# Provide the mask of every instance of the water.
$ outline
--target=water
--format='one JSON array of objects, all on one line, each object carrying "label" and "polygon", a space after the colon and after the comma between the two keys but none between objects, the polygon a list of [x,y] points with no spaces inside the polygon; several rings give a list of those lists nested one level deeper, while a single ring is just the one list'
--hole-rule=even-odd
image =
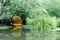
[{"label": "water", "polygon": [[60,40],[60,31],[50,32],[42,32],[35,30],[28,31],[24,30],[26,31],[13,31],[15,32],[8,31],[4,31],[0,32],[0,40]]}]

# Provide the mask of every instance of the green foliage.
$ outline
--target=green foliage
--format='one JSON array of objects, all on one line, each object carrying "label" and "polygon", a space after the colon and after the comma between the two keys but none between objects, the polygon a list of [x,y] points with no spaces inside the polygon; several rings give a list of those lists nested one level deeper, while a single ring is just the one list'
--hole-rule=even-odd
[{"label": "green foliage", "polygon": [[[57,20],[56,17],[58,17],[59,17],[59,6],[59,2],[58,4],[57,2],[56,0],[51,1],[53,0],[43,0],[45,1],[41,0],[17,0],[19,1],[15,0],[6,0],[6,2],[4,6],[3,7],[2,16],[1,14],[0,19],[6,18],[11,19],[12,19],[13,16],[17,15],[21,16],[25,16],[24,19],[26,16],[26,23],[27,21],[26,25],[30,25],[33,26],[30,28],[37,29],[38,29],[42,31],[46,30],[51,31],[49,30],[53,29],[57,27],[57,21],[55,20]],[[58,5],[57,7],[56,3],[57,3]],[[52,2],[53,4],[51,4]],[[54,16],[55,16],[56,16],[55,18]],[[54,2],[55,3],[53,3],[53,2]],[[1,5],[2,5],[2,4],[1,3]],[[27,27],[28,27],[29,26],[27,26]]]},{"label": "green foliage", "polygon": [[[32,8],[36,8],[37,6],[36,0],[32,0],[28,1],[29,0],[25,1],[27,0],[17,0],[19,1],[15,0],[6,0],[5,5],[3,7],[3,11],[2,15],[5,15],[0,17],[2,18],[6,18],[10,19],[15,15],[20,15],[18,16],[24,15],[28,15],[30,10],[32,10]],[[33,4],[33,2],[34,2],[34,3]]]},{"label": "green foliage", "polygon": [[[26,21],[27,20],[27,25],[31,25],[31,26],[34,26],[32,28],[38,30],[38,29],[43,32],[43,31],[50,31],[54,29],[57,28],[57,20],[56,20],[56,17],[52,17],[48,15],[47,16],[41,16],[41,15],[38,16],[38,15],[35,14],[36,16],[33,16],[33,14],[31,16],[27,17]],[[32,18],[31,16],[33,16]],[[31,18],[30,17],[31,17]]]},{"label": "green foliage", "polygon": [[59,10],[60,4],[60,0],[45,0],[41,2],[42,6],[42,7],[46,8],[50,15],[53,16],[60,17],[60,8]]},{"label": "green foliage", "polygon": [[57,18],[57,26],[59,29],[60,25],[60,18]]}]

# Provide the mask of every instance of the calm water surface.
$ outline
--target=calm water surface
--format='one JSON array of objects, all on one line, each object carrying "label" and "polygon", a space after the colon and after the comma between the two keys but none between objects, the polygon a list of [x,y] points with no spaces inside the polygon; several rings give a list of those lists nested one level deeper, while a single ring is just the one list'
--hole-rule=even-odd
[{"label": "calm water surface", "polygon": [[8,31],[4,31],[0,32],[0,40],[60,40],[60,31],[54,32],[42,32],[35,30],[31,30],[33,31],[16,31],[12,32]]}]

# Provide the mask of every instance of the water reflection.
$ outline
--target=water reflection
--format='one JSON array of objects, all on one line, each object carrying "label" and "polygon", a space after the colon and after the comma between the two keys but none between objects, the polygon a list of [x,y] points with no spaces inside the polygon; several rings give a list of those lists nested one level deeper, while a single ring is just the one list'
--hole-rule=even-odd
[{"label": "water reflection", "polygon": [[0,40],[60,40],[60,32],[43,32],[45,33],[35,30],[31,31],[13,31],[15,32],[8,31],[4,31],[0,32]]},{"label": "water reflection", "polygon": [[0,40],[26,40],[26,32],[20,31],[12,31],[14,32],[8,31],[1,31],[0,34]]}]

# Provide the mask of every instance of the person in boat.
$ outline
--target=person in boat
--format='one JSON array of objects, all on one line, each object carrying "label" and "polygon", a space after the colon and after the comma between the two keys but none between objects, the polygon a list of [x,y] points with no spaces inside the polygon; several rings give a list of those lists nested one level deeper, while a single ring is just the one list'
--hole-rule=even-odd
[{"label": "person in boat", "polygon": [[13,31],[18,30],[22,30],[22,24],[23,26],[22,21],[22,20],[20,16],[13,16],[12,21],[13,19],[13,23],[10,23],[14,26],[15,26],[13,29]]}]

